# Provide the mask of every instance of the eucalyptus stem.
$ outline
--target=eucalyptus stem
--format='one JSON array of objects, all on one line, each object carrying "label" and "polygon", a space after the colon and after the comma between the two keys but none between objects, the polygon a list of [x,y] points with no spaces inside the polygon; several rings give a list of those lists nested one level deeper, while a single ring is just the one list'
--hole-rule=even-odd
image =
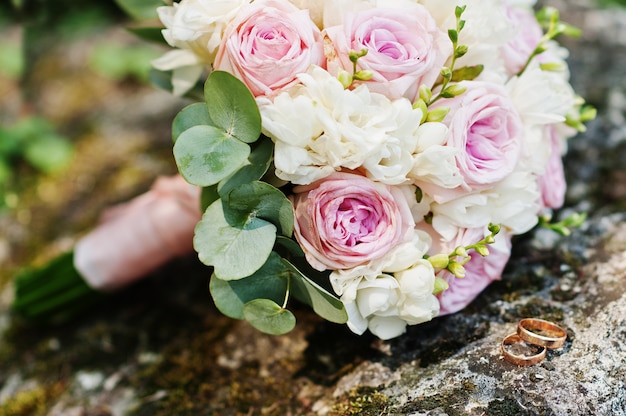
[{"label": "eucalyptus stem", "polygon": [[286,309],[290,293],[291,279],[290,277],[287,277],[287,285],[284,302],[283,301],[282,309]]}]

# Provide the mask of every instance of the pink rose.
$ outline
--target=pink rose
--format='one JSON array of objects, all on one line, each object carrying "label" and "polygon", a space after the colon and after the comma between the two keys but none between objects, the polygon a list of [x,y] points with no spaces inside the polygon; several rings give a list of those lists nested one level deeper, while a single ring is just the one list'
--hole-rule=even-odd
[{"label": "pink rose", "polygon": [[[511,236],[503,230],[496,237],[496,242],[488,246],[490,254],[484,257],[472,250],[468,253],[472,259],[464,265],[466,273],[464,278],[457,278],[445,269],[436,274],[448,282],[449,288],[438,295],[440,306],[440,316],[456,312],[464,308],[476,298],[492,281],[501,279],[502,273],[510,257],[511,249]],[[483,228],[461,229],[455,239],[442,248],[442,252],[452,252],[456,246],[473,244],[484,238],[485,232]]]},{"label": "pink rose", "polygon": [[559,208],[563,206],[565,197],[566,187],[566,183],[562,158],[561,153],[561,139],[557,134],[552,126],[548,126],[549,138],[551,141],[551,153],[544,174],[539,179],[539,187],[541,192],[542,206],[549,208]]},{"label": "pink rose", "polygon": [[231,73],[243,81],[255,96],[269,95],[294,83],[297,74],[306,72],[311,64],[320,66],[324,65],[323,43],[320,30],[312,21],[307,10],[301,10],[288,2],[276,0],[257,0],[242,8],[225,30],[223,41],[218,50],[214,65],[214,70],[223,70]]},{"label": "pink rose", "polygon": [[103,214],[101,224],[88,234],[79,240],[75,247],[74,263],[76,268],[90,286],[96,290],[111,291],[124,287],[176,257],[188,254],[193,252],[193,238],[195,225],[201,219],[200,202],[200,188],[189,184],[179,176],[159,177],[150,191],[124,204],[110,209]]},{"label": "pink rose", "polygon": [[295,234],[310,264],[318,270],[333,269],[347,269],[384,256],[397,244],[410,237],[415,224],[407,200],[400,189],[372,181],[360,175],[340,172],[331,175],[310,185],[295,187],[293,201],[295,212]]},{"label": "pink rose", "polygon": [[538,45],[543,35],[543,31],[538,22],[532,10],[528,9],[516,8],[510,5],[506,5],[506,12],[511,24],[516,30],[516,35],[506,44],[500,48],[500,53],[504,61],[505,67],[509,75],[514,75],[519,73],[526,64],[527,60]]},{"label": "pink rose", "polygon": [[419,86],[423,84],[432,87],[452,50],[449,39],[445,33],[438,29],[435,21],[424,7],[418,4],[401,8],[377,8],[346,14],[343,25],[326,28],[325,33],[332,42],[334,50],[328,60],[328,70],[335,74],[342,69],[352,74],[353,65],[349,58],[350,51],[368,50],[368,54],[358,60],[358,70],[369,70],[373,72],[373,78],[366,83],[371,91],[381,93],[392,99],[403,97],[413,100],[416,96]]},{"label": "pink rose", "polygon": [[438,101],[433,107],[448,107],[452,110],[443,121],[449,128],[446,145],[457,149],[456,163],[463,178],[462,186],[454,190],[441,189],[433,192],[435,200],[440,203],[446,202],[470,191],[478,191],[489,188],[512,173],[520,157],[524,126],[519,115],[503,86],[491,83],[476,81],[464,81],[459,84],[467,88],[465,92],[453,98]]}]

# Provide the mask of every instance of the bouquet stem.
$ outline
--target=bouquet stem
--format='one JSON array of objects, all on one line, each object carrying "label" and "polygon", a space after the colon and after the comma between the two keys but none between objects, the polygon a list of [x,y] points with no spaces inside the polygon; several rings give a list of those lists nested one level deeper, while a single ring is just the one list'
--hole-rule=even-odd
[{"label": "bouquet stem", "polygon": [[41,322],[61,321],[83,310],[104,295],[89,287],[83,278],[75,268],[73,263],[74,251],[68,251],[41,268],[28,270],[17,276],[15,283],[15,300],[12,307],[18,314],[30,320]]}]

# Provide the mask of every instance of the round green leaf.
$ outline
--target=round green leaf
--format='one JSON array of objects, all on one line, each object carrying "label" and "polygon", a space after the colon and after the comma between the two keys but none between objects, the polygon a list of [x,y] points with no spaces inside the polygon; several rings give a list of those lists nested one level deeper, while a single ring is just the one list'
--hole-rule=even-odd
[{"label": "round green leaf", "polygon": [[200,204],[202,211],[206,211],[206,210],[213,202],[217,201],[220,197],[217,190],[217,185],[211,185],[213,186],[203,187],[201,193],[201,199]]},{"label": "round green leaf", "polygon": [[294,216],[293,207],[291,203],[281,191],[265,182],[256,181],[249,183],[243,184],[237,187],[230,192],[225,200],[225,212],[227,221],[232,224],[240,223],[250,217],[261,218],[271,222],[279,227],[282,234],[288,236],[292,235],[294,224]]},{"label": "round green leaf", "polygon": [[208,111],[205,103],[194,103],[183,108],[175,117],[172,124],[172,138],[174,143],[182,133],[192,127],[198,125],[213,125],[213,124],[208,114]]},{"label": "round green leaf", "polygon": [[216,127],[204,125],[199,125],[187,129],[179,136],[174,145],[174,158],[181,174],[189,183],[200,186],[209,186],[217,183],[237,170],[247,159],[250,153],[250,146],[226,134]]},{"label": "round green leaf", "polygon": [[270,255],[276,238],[276,227],[272,224],[261,219],[252,217],[235,228],[227,222],[225,218],[221,200],[217,200],[207,208],[200,222],[196,225],[194,239],[194,248],[198,252],[199,258],[204,264],[214,267],[215,274],[222,280],[235,280],[244,278],[251,275],[263,266]]},{"label": "round green leaf", "polygon": [[245,303],[258,298],[270,299],[276,302],[281,302],[285,297],[287,289],[288,279],[287,269],[281,260],[280,256],[273,252],[263,266],[251,276],[238,280],[226,281],[219,278],[214,274],[212,275],[209,286],[210,292],[216,306],[224,315],[237,319],[243,319],[243,308]]},{"label": "round green leaf", "polygon": [[244,319],[250,323],[255,328],[265,333],[273,335],[280,335],[288,333],[295,327],[296,321],[295,316],[288,310],[283,308],[273,301],[268,299],[255,299],[245,304],[243,310]]},{"label": "round green leaf", "polygon": [[212,71],[205,84],[205,95],[209,116],[214,122],[216,126],[221,128],[229,134],[244,142],[249,143],[255,142],[261,134],[261,116],[254,97],[246,86],[238,79],[226,71]]},{"label": "round green leaf", "polygon": [[340,300],[303,274],[293,265],[283,258],[283,262],[287,265],[291,272],[291,289],[294,296],[300,301],[311,306],[316,313],[323,318],[329,321],[337,323],[345,323],[348,319],[347,313],[343,304]]},{"label": "round green leaf", "polygon": [[223,196],[228,194],[232,189],[239,185],[261,179],[268,169],[271,163],[274,146],[270,139],[260,141],[252,151],[248,159],[248,164],[243,165],[240,169],[231,176],[220,182],[218,189],[219,193]]}]

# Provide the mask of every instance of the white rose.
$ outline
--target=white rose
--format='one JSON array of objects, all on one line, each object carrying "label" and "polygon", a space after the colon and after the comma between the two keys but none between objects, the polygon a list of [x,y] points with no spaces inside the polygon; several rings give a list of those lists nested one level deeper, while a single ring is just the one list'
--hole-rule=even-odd
[{"label": "white rose", "polygon": [[438,122],[426,122],[420,126],[417,132],[417,145],[414,152],[413,166],[408,176],[415,184],[419,186],[427,193],[432,193],[430,185],[452,189],[460,186],[463,180],[456,162],[455,158],[457,151],[454,147],[445,146],[448,133],[448,128],[445,124]]},{"label": "white rose", "polygon": [[399,307],[399,317],[405,321],[410,325],[413,325],[429,321],[439,314],[439,303],[437,299],[433,294],[435,282],[435,272],[431,263],[426,260],[420,260],[408,269],[395,273],[394,276],[398,282],[402,297],[402,301]]},{"label": "white rose", "polygon": [[537,64],[533,62],[521,76],[511,78],[506,85],[507,90],[515,107],[526,126],[559,123],[564,121],[567,114],[576,105],[576,94],[564,75],[559,73],[541,70]]},{"label": "white rose", "polygon": [[214,59],[226,25],[233,19],[240,7],[249,1],[243,0],[183,0],[170,6],[164,6],[156,8],[159,18],[165,27],[162,31],[164,39],[173,47],[181,49],[168,52],[161,57],[152,61],[153,67],[163,71],[173,71],[172,77],[173,93],[177,95],[182,95],[194,86],[206,67],[210,66]]},{"label": "white rose", "polygon": [[504,80],[505,70],[503,63],[495,51],[513,37],[514,31],[506,18],[504,0],[420,0],[419,3],[423,4],[430,12],[438,23],[439,28],[446,31],[456,26],[454,11],[456,6],[467,6],[461,18],[467,22],[459,35],[459,44],[467,45],[469,49],[466,55],[457,60],[457,67],[480,64],[484,65],[484,70],[479,79],[484,80]]},{"label": "white rose", "polygon": [[356,299],[356,290],[362,279],[370,280],[374,280],[383,273],[393,273],[407,269],[416,263],[420,261],[429,250],[432,242],[430,235],[423,231],[419,230],[413,230],[411,238],[404,242],[397,245],[388,252],[384,258],[371,261],[366,264],[349,269],[339,270],[334,270],[330,275],[329,279],[333,289],[337,294],[341,296],[343,301],[350,302]]},{"label": "white rose", "polygon": [[407,323],[401,318],[394,316],[373,316],[368,323],[368,329],[376,336],[383,340],[391,339],[402,335],[406,330]]},{"label": "white rose", "polygon": [[165,27],[162,32],[164,38],[171,46],[192,51],[208,63],[212,62],[219,46],[225,28],[237,13],[240,7],[249,2],[245,0],[183,0],[171,6],[163,6],[156,9],[161,21]]},{"label": "white rose", "polygon": [[442,204],[432,203],[433,218],[432,224],[436,231],[447,240],[451,240],[457,233],[459,228],[484,228],[490,223],[500,224],[505,227],[509,228],[512,234],[519,234],[529,231],[537,222],[537,214],[539,210],[540,191],[538,187],[536,175],[523,171],[515,171],[492,189],[466,195]]},{"label": "white rose", "polygon": [[382,339],[389,339],[400,335],[405,332],[406,322],[398,317],[398,306],[400,299],[400,295],[398,283],[392,276],[387,275],[383,275],[371,281],[363,280],[358,286],[356,301],[346,304],[346,308],[348,315],[348,327],[357,334],[362,334],[367,328],[375,335]]}]

